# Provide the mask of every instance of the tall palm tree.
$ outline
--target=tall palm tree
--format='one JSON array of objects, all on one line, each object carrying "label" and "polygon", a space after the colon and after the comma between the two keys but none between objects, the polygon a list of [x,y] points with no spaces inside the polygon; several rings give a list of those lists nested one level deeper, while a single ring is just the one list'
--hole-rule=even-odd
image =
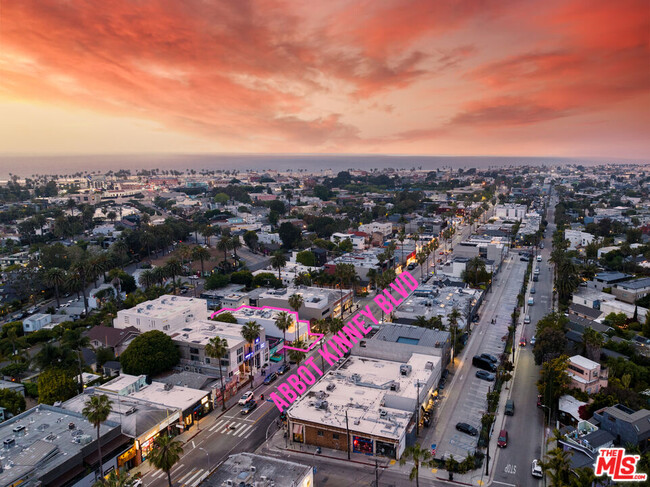
[{"label": "tall palm tree", "polygon": [[287,260],[282,251],[277,250],[273,255],[270,262],[272,267],[278,270],[278,279],[281,280],[281,270],[286,264]]},{"label": "tall palm tree", "polygon": [[[296,362],[299,366],[302,360],[304,360],[306,353],[301,350],[290,349],[289,354],[290,360]],[[292,342],[292,346],[298,348],[302,349],[306,348],[305,342],[299,339],[297,339]]]},{"label": "tall palm tree", "polygon": [[561,447],[557,447],[549,451],[544,461],[541,462],[542,471],[550,478],[550,487],[566,487],[569,485],[570,467],[570,461],[569,457],[572,455],[572,451],[564,451]]},{"label": "tall palm tree", "polygon": [[405,449],[400,459],[400,465],[405,465],[410,458],[413,461],[414,465],[411,470],[409,476],[409,480],[412,481],[415,479],[417,487],[419,487],[419,471],[421,467],[425,468],[434,466],[431,451],[427,448],[422,448],[418,442]]},{"label": "tall palm tree", "polygon": [[171,258],[165,263],[164,268],[166,275],[172,279],[173,294],[176,294],[176,284],[175,280],[176,276],[182,272],[182,265],[180,261],[175,258]]},{"label": "tall palm tree", "polygon": [[459,310],[455,306],[450,313],[448,317],[449,327],[452,332],[453,337],[452,338],[452,348],[453,356],[455,359],[456,337],[458,329],[458,319],[462,316]]},{"label": "tall palm tree", "polygon": [[204,270],[204,261],[210,259],[211,255],[209,251],[205,248],[200,246],[196,246],[193,250],[192,255],[194,259],[200,260],[201,266],[201,274],[202,278],[205,275]]},{"label": "tall palm tree", "polygon": [[293,339],[299,339],[300,337],[299,322],[299,318],[298,313],[300,308],[303,306],[304,302],[302,295],[298,294],[294,294],[288,298],[288,302],[289,306],[296,312],[296,333]]},{"label": "tall palm tree", "polygon": [[421,275],[421,279],[423,279],[423,269],[424,271],[423,265],[427,259],[426,253],[423,251],[418,252],[418,253],[416,258],[419,265],[420,265]]},{"label": "tall palm tree", "polygon": [[401,253],[401,257],[400,264],[404,264],[404,255],[403,257],[404,251],[404,242],[406,238],[405,230],[403,226],[399,233],[397,238],[400,243]]},{"label": "tall palm tree", "polygon": [[260,337],[261,331],[261,326],[255,321],[247,321],[243,326],[241,332],[242,336],[247,342],[249,346],[249,350],[250,355],[249,362],[249,370],[251,381],[251,390],[253,387],[253,376],[251,363],[252,357],[253,359],[254,345],[255,341]]},{"label": "tall palm tree", "polygon": [[[275,322],[276,327],[283,333],[283,349],[286,344],[286,331],[291,327],[292,323],[292,319],[290,315],[285,311],[281,311],[277,316]],[[286,364],[286,352],[285,350],[283,362]]]},{"label": "tall palm tree", "polygon": [[88,302],[86,292],[87,285],[92,273],[88,260],[84,259],[74,263],[71,267],[72,272],[78,276],[80,284],[81,291],[83,295],[84,306],[85,310],[85,315],[88,316]]},{"label": "tall palm tree", "polygon": [[219,360],[219,369],[221,386],[222,406],[222,410],[226,410],[225,403],[225,399],[223,379],[223,371],[220,360],[228,354],[228,344],[226,339],[215,336],[205,345],[205,354],[209,357],[214,358]]},{"label": "tall palm tree", "polygon": [[575,475],[570,477],[570,486],[575,487],[592,486],[597,479],[593,469],[589,467],[583,467],[581,468],[577,468],[571,472]]},{"label": "tall palm tree", "polygon": [[230,246],[234,253],[235,260],[237,261],[238,259],[237,253],[237,249],[242,247],[242,243],[238,235],[235,235],[231,237],[231,239]]},{"label": "tall palm tree", "polygon": [[180,459],[183,452],[183,448],[181,442],[174,439],[164,433],[155,438],[152,450],[149,454],[149,461],[156,469],[161,470],[167,474],[168,483],[169,487],[173,487],[171,479],[171,471],[174,466]]},{"label": "tall palm tree", "polygon": [[57,267],[52,268],[48,269],[45,275],[45,280],[48,286],[50,286],[54,288],[57,305],[57,308],[60,307],[60,299],[59,290],[65,283],[66,276],[64,270]]},{"label": "tall palm tree", "polygon": [[217,250],[224,252],[224,262],[223,266],[224,274],[226,273],[227,261],[227,253],[229,249],[230,251],[231,245],[231,239],[226,235],[222,235],[222,236],[217,243]]},{"label": "tall palm tree", "polygon": [[103,465],[101,449],[100,432],[100,427],[102,423],[106,421],[112,410],[112,402],[105,394],[91,396],[86,402],[82,412],[88,421],[93,424],[97,431],[97,443],[100,472],[99,473],[100,478],[103,478]]},{"label": "tall palm tree", "polygon": [[344,307],[343,298],[343,293],[344,285],[349,284],[354,278],[356,272],[352,264],[341,264],[336,264],[336,265],[334,274],[339,281],[340,295],[340,300],[341,318],[343,318]]},{"label": "tall palm tree", "polygon": [[377,285],[378,273],[376,269],[372,268],[368,270],[367,275],[368,283],[369,287],[372,287],[376,289]]},{"label": "tall palm tree", "polygon": [[69,329],[64,332],[62,339],[62,344],[67,348],[76,352],[78,361],[79,371],[79,392],[83,393],[83,380],[82,359],[81,350],[89,346],[90,341],[88,336],[83,335],[80,327],[75,329]]},{"label": "tall palm tree", "polygon": [[138,279],[140,285],[146,288],[148,288],[155,284],[157,277],[153,269],[145,269],[140,275]]},{"label": "tall palm tree", "polygon": [[587,327],[583,334],[583,343],[585,354],[590,360],[596,361],[600,361],[601,349],[603,345],[604,341],[602,335],[594,330],[593,328]]}]

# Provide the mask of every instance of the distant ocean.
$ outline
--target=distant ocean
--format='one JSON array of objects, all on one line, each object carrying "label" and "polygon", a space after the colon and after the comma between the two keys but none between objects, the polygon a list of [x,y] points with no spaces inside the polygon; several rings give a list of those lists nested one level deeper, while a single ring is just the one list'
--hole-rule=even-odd
[{"label": "distant ocean", "polygon": [[286,154],[252,155],[244,154],[190,155],[175,154],[173,155],[135,155],[41,156],[0,156],[0,180],[6,180],[11,173],[23,177],[29,177],[33,175],[68,175],[87,172],[91,173],[97,171],[104,173],[110,170],[130,169],[133,173],[140,169],[173,169],[183,171],[188,169],[201,170],[233,170],[244,171],[248,169],[257,171],[270,170],[284,171],[289,170],[316,173],[329,170],[338,171],[350,169],[419,168],[432,170],[446,167],[467,168],[511,167],[573,164],[593,165],[607,163],[636,163],[640,161],[569,158],[533,157],[498,157],[383,155],[354,155],[322,154],[306,155]]}]

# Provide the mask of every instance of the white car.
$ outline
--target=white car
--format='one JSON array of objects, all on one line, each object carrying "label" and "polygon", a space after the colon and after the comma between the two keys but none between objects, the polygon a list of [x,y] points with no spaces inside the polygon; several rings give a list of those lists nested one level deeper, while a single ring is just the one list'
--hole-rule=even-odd
[{"label": "white car", "polygon": [[524,322],[524,324],[529,324],[531,323],[531,319],[529,315],[525,315]]},{"label": "white car", "polygon": [[254,393],[251,391],[247,391],[249,392],[244,393],[238,402],[239,405],[245,405],[254,398]]},{"label": "white car", "polygon": [[537,262],[542,262],[542,257],[543,256],[539,255],[537,257]]},{"label": "white car", "polygon": [[538,460],[534,459],[532,462],[531,469],[531,474],[533,477],[542,478],[543,476],[543,472]]},{"label": "white car", "polygon": [[534,346],[536,341],[536,340],[535,336],[532,336],[530,340],[531,347],[532,346]]},{"label": "white car", "polygon": [[528,299],[528,305],[530,306],[534,305],[534,297],[530,296]]}]

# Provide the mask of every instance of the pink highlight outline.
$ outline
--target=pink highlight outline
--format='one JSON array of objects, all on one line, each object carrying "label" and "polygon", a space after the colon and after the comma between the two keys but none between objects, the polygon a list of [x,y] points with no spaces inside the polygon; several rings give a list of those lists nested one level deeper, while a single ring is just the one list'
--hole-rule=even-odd
[{"label": "pink highlight outline", "polygon": [[307,353],[313,349],[324,336],[322,333],[311,333],[311,325],[309,321],[299,319],[298,313],[296,311],[280,308],[268,306],[259,307],[257,306],[243,305],[235,309],[229,308],[223,308],[210,314],[210,319],[224,312],[236,312],[245,308],[249,309],[262,310],[268,309],[272,310],[283,311],[293,315],[296,323],[303,323],[307,324],[308,336],[314,336],[318,338],[306,349],[298,348],[289,346],[284,343],[282,348],[279,351],[286,349],[301,351]]}]

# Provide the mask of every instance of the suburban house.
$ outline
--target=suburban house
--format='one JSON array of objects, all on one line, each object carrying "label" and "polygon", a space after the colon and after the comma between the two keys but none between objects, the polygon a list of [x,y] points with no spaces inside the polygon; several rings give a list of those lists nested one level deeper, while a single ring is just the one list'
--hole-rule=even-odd
[{"label": "suburban house", "polygon": [[635,411],[618,403],[617,405],[605,408],[595,412],[593,418],[599,421],[599,429],[610,432],[615,438],[615,443],[622,446],[629,444],[638,446],[641,451],[648,447],[650,435],[650,411],[646,409]]},{"label": "suburban house", "polygon": [[650,293],[650,277],[644,277],[646,278],[637,279],[619,283],[612,288],[612,293],[620,300],[627,303],[633,304],[638,300],[644,297]]},{"label": "suburban house", "polygon": [[608,378],[608,374],[607,369],[603,369],[600,364],[584,357],[580,355],[576,355],[569,358],[567,368],[567,372],[571,380],[571,388],[577,388],[589,394],[599,393],[600,389],[607,386]]},{"label": "suburban house", "polygon": [[112,349],[116,356],[119,356],[128,346],[134,338],[140,334],[139,330],[132,326],[124,328],[116,328],[105,326],[95,326],[88,331],[87,335],[90,341],[90,345],[94,348],[108,348]]}]

